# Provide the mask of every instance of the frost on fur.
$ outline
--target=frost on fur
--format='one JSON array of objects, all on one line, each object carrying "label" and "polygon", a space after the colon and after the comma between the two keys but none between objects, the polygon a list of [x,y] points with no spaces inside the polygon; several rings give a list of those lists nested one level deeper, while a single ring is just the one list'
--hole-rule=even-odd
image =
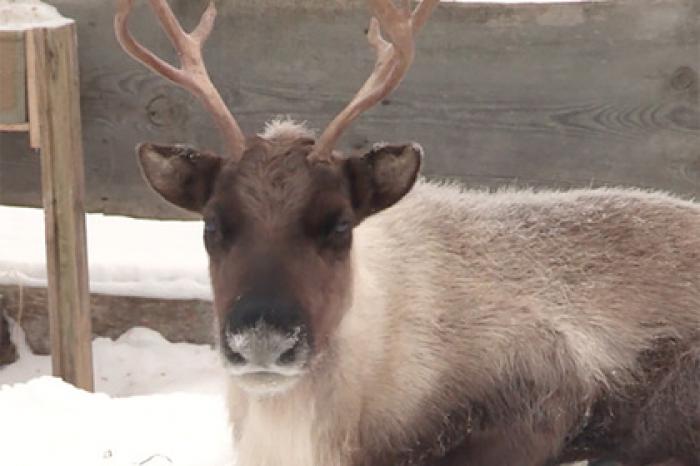
[{"label": "frost on fur", "polygon": [[258,136],[269,141],[284,142],[290,142],[297,139],[304,138],[315,139],[315,132],[306,126],[306,122],[298,122],[288,117],[279,117],[266,122],[264,130]]}]

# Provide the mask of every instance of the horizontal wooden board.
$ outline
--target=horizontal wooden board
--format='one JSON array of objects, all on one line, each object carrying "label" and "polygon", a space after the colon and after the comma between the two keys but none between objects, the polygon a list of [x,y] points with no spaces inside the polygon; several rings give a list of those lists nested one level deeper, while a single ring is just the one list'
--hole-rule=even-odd
[{"label": "horizontal wooden board", "polygon": [[[595,185],[640,186],[676,192],[686,196],[700,196],[700,3],[696,0],[613,0],[606,2],[551,4],[442,4],[419,38],[416,63],[398,91],[380,106],[364,114],[345,135],[341,146],[350,151],[363,151],[371,142],[417,140],[427,149],[426,174],[460,179],[471,186],[499,186],[505,184],[565,187]],[[345,104],[368,75],[374,60],[364,38],[368,17],[362,2],[284,1],[278,9],[271,2],[235,1],[220,2],[220,16],[205,53],[212,77],[246,132],[256,132],[274,115],[288,115],[321,129]],[[140,141],[183,141],[217,149],[219,139],[210,120],[194,99],[132,61],[120,50],[111,32],[113,12],[99,0],[56,0],[61,12],[78,20],[88,210],[156,217],[188,217],[157,198],[141,179],[132,148]],[[38,205],[38,159],[28,151],[26,134],[0,134],[0,203]],[[173,59],[172,48],[154,23],[145,1],[140,1],[133,19],[134,34],[161,54]],[[173,0],[174,10],[190,28],[205,5],[205,0]]]},{"label": "horizontal wooden board", "polygon": [[23,123],[0,123],[0,131],[15,132],[24,132],[29,131],[29,125],[28,121]]},{"label": "horizontal wooden board", "polygon": [[[131,328],[137,326],[147,327],[157,331],[171,342],[183,342],[214,345],[216,335],[212,307],[210,302],[197,300],[174,300],[95,294],[91,294],[90,299],[93,337],[101,336],[115,339]],[[20,324],[25,333],[29,348],[36,354],[50,354],[49,321],[47,307],[47,293],[45,288],[24,287],[0,285],[0,319],[3,313]],[[2,346],[8,353],[5,359],[10,359],[9,345],[0,344],[0,365],[2,365]],[[2,324],[0,320],[0,338],[2,338]]]},{"label": "horizontal wooden board", "polygon": [[24,31],[0,30],[0,131],[3,125],[13,125],[27,122],[26,101],[26,77]]}]

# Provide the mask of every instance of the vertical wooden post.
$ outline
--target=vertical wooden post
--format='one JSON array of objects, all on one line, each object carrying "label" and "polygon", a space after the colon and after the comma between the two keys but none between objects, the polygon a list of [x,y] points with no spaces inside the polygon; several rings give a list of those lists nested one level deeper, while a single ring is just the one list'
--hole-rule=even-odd
[{"label": "vertical wooden post", "polygon": [[79,84],[76,29],[73,21],[57,27],[32,29],[28,32],[34,53],[28,54],[33,61],[33,91],[39,110],[39,123],[41,155],[43,202],[45,214],[48,279],[48,298],[52,351],[53,373],[80,388],[93,391],[91,336],[84,203],[84,176],[79,99]]}]

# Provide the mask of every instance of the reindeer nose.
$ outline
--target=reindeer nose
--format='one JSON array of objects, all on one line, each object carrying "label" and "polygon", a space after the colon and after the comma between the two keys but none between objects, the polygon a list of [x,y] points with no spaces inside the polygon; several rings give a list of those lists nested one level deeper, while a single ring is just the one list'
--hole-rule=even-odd
[{"label": "reindeer nose", "polygon": [[263,371],[270,370],[279,371],[285,367],[296,366],[304,363],[308,354],[308,332],[299,306],[290,300],[273,299],[261,296],[251,296],[240,299],[229,313],[223,329],[222,340],[222,347],[224,354],[232,365]]},{"label": "reindeer nose", "polygon": [[256,295],[243,295],[235,304],[228,314],[228,319],[227,324],[230,330],[234,332],[239,332],[256,326],[261,322],[272,328],[278,329],[283,332],[298,326],[302,325],[303,321],[300,307],[292,299],[287,299]]}]

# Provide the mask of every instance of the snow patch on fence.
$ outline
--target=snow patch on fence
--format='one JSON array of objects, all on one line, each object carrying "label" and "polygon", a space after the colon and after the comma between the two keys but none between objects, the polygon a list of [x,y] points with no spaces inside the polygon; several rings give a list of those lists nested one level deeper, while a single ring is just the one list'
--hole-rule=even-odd
[{"label": "snow patch on fence", "polygon": [[0,30],[22,30],[39,27],[57,27],[66,24],[72,21],[64,17],[52,6],[44,3],[38,0],[0,0]]},{"label": "snow patch on fence", "polygon": [[[90,286],[91,292],[104,294],[175,299],[211,299],[211,290],[208,275],[207,257],[202,240],[202,221],[166,221],[134,219],[129,217],[88,214],[86,220]],[[0,285],[46,286],[46,266],[43,210],[39,209],[0,206]]]}]

